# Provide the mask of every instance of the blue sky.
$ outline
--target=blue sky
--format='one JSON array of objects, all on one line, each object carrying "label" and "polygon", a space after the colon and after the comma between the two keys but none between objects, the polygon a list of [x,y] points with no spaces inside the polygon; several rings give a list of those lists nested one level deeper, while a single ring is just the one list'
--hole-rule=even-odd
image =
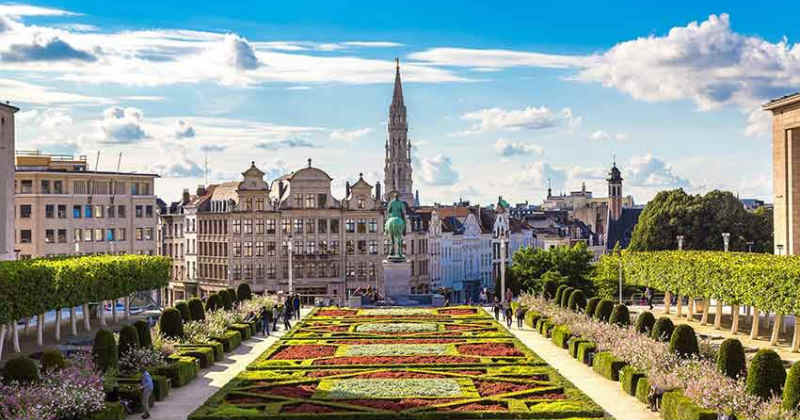
[{"label": "blue sky", "polygon": [[272,178],[302,166],[308,157],[334,177],[334,194],[341,197],[345,180],[355,180],[361,171],[371,184],[382,178],[383,150],[395,55],[400,58],[414,154],[414,181],[424,203],[455,201],[459,198],[490,204],[500,193],[512,201],[541,202],[549,178],[557,192],[578,189],[583,182],[599,196],[605,195],[604,177],[614,155],[624,175],[626,192],[642,203],[662,189],[680,187],[697,194],[717,188],[771,201],[771,150],[768,115],[758,108],[768,99],[800,90],[799,5],[764,7],[753,2],[671,2],[668,8],[648,9],[632,4],[502,2],[502,7],[486,2],[150,2],[74,2],[0,3],[0,98],[22,107],[17,119],[17,148],[89,155],[92,163],[100,149],[100,169],[115,169],[119,152],[123,154],[121,170],[159,172],[156,192],[168,200],[204,181],[204,158],[209,160],[208,182],[235,180],[252,160]]}]

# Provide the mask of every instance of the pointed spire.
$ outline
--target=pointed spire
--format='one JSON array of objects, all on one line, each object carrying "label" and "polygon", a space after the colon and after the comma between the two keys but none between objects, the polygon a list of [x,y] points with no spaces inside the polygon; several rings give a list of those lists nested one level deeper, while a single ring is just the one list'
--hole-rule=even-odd
[{"label": "pointed spire", "polygon": [[394,85],[394,91],[393,95],[392,106],[400,106],[404,105],[403,100],[402,86],[399,66],[399,58],[396,57],[396,75]]}]

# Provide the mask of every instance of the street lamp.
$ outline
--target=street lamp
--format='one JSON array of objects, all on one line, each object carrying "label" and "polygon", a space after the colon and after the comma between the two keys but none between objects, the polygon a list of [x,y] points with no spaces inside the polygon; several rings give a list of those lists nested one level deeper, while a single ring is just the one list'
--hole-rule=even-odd
[{"label": "street lamp", "polygon": [[288,239],[288,272],[289,276],[288,283],[289,294],[292,294],[293,290],[293,270],[292,261],[293,247],[292,236],[293,235],[289,234]]},{"label": "street lamp", "polygon": [[677,235],[678,246],[678,250],[682,250],[683,249],[684,239],[684,235]]},{"label": "street lamp", "polygon": [[730,233],[724,232],[726,233],[722,233],[723,240],[724,246],[724,251],[727,252],[728,252],[729,248],[730,237]]},{"label": "street lamp", "polygon": [[499,237],[500,243],[501,277],[501,286],[500,290],[501,298],[501,302],[504,302],[506,299],[505,276],[506,269],[506,265],[505,261],[506,257],[507,242],[505,229],[501,229]]},{"label": "street lamp", "polygon": [[749,241],[746,243],[748,247],[748,252],[752,253],[752,248],[754,244],[754,241]]}]

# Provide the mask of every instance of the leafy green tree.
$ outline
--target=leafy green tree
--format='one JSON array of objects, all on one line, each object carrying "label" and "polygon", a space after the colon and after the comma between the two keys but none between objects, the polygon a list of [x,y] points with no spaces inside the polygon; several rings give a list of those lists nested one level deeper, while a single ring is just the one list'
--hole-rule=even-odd
[{"label": "leafy green tree", "polygon": [[515,278],[519,280],[521,287],[526,290],[541,291],[545,273],[550,272],[558,273],[567,280],[558,284],[565,284],[584,291],[588,295],[592,295],[592,285],[589,279],[593,271],[592,261],[593,255],[588,249],[585,243],[581,242],[572,247],[557,247],[545,250],[532,248],[522,248],[513,255],[510,271]]},{"label": "leafy green tree", "polygon": [[745,210],[739,199],[730,192],[715,190],[703,196],[686,194],[682,189],[659,192],[645,207],[634,230],[629,248],[635,251],[676,249],[676,235],[684,235],[684,249],[703,250],[723,250],[722,232],[727,232],[731,234],[729,250],[734,251],[748,251],[748,242],[753,242],[752,252],[772,252],[772,215],[770,210],[762,209],[752,213]]}]

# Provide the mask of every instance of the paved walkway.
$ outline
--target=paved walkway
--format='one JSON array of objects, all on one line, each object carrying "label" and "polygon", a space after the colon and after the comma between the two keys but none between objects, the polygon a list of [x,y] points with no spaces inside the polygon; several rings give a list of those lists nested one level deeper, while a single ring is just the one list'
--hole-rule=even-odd
[{"label": "paved walkway", "polygon": [[609,380],[594,372],[591,368],[571,357],[567,351],[554,345],[551,340],[544,337],[534,330],[526,326],[521,330],[517,328],[515,319],[509,331],[527,346],[537,353],[541,358],[618,420],[654,420],[661,419],[659,414],[651,411],[642,403],[622,390],[620,383]]},{"label": "paved walkway", "polygon": [[[227,353],[225,359],[217,362],[209,368],[202,370],[195,379],[183,387],[171,389],[167,399],[156,403],[150,412],[153,420],[185,420],[187,416],[199,407],[210,397],[242,371],[252,362],[279,339],[286,331],[281,328],[277,333],[273,333],[267,337],[259,336],[251,338],[244,342],[232,353]],[[313,307],[307,305],[301,309],[301,314],[304,318]],[[128,419],[141,419],[141,413],[128,416]]]}]

